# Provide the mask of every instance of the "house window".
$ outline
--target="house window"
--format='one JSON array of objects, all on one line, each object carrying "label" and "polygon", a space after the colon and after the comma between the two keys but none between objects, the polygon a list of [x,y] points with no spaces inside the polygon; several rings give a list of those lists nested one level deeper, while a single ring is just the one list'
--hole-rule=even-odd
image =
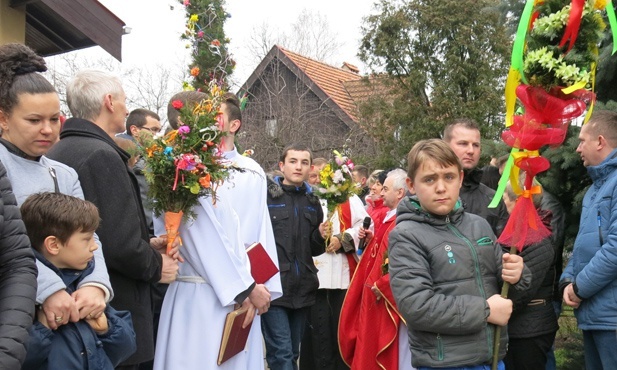
[{"label": "house window", "polygon": [[277,119],[275,118],[270,118],[265,121],[265,129],[267,134],[272,137],[276,137],[278,125]]}]

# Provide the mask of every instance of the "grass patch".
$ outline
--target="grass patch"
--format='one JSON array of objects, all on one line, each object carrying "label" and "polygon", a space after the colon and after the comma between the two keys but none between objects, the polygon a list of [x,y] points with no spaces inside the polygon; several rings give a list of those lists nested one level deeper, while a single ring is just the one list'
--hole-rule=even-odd
[{"label": "grass patch", "polygon": [[559,370],[578,370],[585,369],[582,332],[577,327],[576,318],[574,317],[572,308],[568,307],[564,305],[559,320],[559,330],[557,333],[555,341],[555,348],[556,368]]}]

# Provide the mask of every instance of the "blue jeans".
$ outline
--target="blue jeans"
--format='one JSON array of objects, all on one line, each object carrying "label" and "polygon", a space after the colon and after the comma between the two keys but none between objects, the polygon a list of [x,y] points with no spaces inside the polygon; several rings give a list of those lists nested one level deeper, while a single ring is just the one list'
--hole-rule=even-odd
[{"label": "blue jeans", "polygon": [[[436,370],[491,370],[492,365],[488,364],[490,365],[478,365],[474,366],[456,367],[440,368],[422,367],[418,367],[418,369],[416,370],[431,370],[435,369]],[[499,361],[497,369],[500,370],[505,370],[505,366],[503,361]]]},{"label": "blue jeans", "polygon": [[300,343],[302,338],[308,311],[308,308],[292,309],[276,306],[271,306],[267,312],[261,316],[262,334],[263,334],[266,347],[266,358],[268,365],[271,370],[298,370],[297,361],[299,357]]},{"label": "blue jeans", "polygon": [[615,330],[583,330],[583,335],[585,364],[587,369],[600,370],[612,370],[617,369],[617,335]]}]

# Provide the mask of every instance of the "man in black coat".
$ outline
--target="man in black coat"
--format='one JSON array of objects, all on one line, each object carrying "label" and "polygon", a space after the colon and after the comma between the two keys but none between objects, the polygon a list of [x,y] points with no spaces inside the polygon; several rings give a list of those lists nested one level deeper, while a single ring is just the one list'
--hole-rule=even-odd
[{"label": "man in black coat", "polygon": [[67,101],[73,117],[65,122],[59,141],[48,153],[48,157],[60,161],[75,169],[78,174],[85,198],[97,205],[102,220],[97,233],[100,238],[110,278],[115,294],[112,304],[117,310],[127,310],[131,312],[137,340],[137,352],[119,367],[125,369],[136,369],[140,363],[151,360],[154,354],[153,335],[153,315],[149,284],[157,282],[169,283],[175,280],[178,268],[177,261],[165,254],[165,240],[161,238],[150,238],[135,176],[127,164],[130,155],[115,144],[113,137],[124,130],[126,117],[128,113],[125,103],[126,97],[118,78],[99,71],[81,71],[73,78],[67,87]]},{"label": "man in black coat", "polygon": [[496,191],[481,183],[482,175],[482,169],[477,167],[480,158],[481,144],[481,139],[479,127],[475,121],[465,118],[458,118],[451,123],[444,129],[443,139],[453,150],[461,162],[464,172],[464,176],[462,186],[460,190],[460,197],[466,212],[478,215],[487,220],[496,236],[499,237],[505,226],[508,220],[509,215],[502,199],[496,208],[488,208]]}]

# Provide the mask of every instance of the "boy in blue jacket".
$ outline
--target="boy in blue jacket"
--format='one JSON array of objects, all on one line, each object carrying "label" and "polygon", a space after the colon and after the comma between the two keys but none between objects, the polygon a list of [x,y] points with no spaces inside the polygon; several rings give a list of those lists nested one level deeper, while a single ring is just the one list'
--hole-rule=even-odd
[{"label": "boy in blue jacket", "polygon": [[[73,293],[82,279],[90,274],[94,268],[93,252],[98,248],[93,235],[99,224],[99,214],[95,205],[90,202],[64,194],[47,192],[31,195],[21,206],[22,217],[36,257],[40,261],[61,277],[66,285],[68,294]],[[27,354],[23,369],[112,369],[136,351],[135,335],[129,311],[116,311],[108,305],[104,312],[99,317],[91,317],[64,325],[53,331],[49,327],[46,317],[41,308],[37,307],[35,321],[29,332],[30,336],[27,345]],[[61,317],[55,317],[58,323],[63,321]]]}]

